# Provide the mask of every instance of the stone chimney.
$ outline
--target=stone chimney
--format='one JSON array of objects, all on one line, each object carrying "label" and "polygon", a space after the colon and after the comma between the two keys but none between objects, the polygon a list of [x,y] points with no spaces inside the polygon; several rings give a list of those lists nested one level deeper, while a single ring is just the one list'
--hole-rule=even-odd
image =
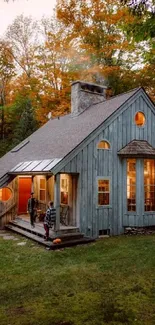
[{"label": "stone chimney", "polygon": [[106,100],[106,91],[107,87],[87,82],[80,81],[76,81],[72,83],[71,90],[71,112],[73,116],[76,116],[80,114],[90,107],[91,105],[99,103],[105,100]]}]

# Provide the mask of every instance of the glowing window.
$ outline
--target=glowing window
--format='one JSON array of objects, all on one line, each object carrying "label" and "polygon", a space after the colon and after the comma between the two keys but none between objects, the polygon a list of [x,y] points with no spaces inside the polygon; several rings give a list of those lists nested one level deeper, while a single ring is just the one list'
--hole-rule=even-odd
[{"label": "glowing window", "polygon": [[144,160],[144,210],[147,211],[155,211],[155,160],[151,159],[153,160]]},{"label": "glowing window", "polygon": [[110,183],[108,179],[106,179],[100,178],[102,179],[98,179],[98,206],[107,205],[111,204],[110,203]]},{"label": "glowing window", "polygon": [[135,124],[140,127],[142,127],[145,123],[145,117],[144,113],[141,112],[137,112],[135,116]]},{"label": "glowing window", "polygon": [[0,191],[0,201],[7,201],[11,198],[12,194],[12,193],[11,189],[10,189],[6,187],[7,188],[1,188]]},{"label": "glowing window", "polygon": [[96,148],[101,149],[110,149],[110,144],[106,141],[103,140],[98,143],[98,147]]},{"label": "glowing window", "polygon": [[69,187],[69,182],[68,175],[62,174],[61,177],[60,188],[61,186],[61,204],[63,204],[68,205],[68,201]]},{"label": "glowing window", "polygon": [[128,159],[127,162],[127,210],[130,211],[136,211],[136,160],[134,159]]},{"label": "glowing window", "polygon": [[46,199],[46,179],[44,178],[40,178],[40,190],[39,188],[40,194],[40,199],[41,201],[45,201]]}]

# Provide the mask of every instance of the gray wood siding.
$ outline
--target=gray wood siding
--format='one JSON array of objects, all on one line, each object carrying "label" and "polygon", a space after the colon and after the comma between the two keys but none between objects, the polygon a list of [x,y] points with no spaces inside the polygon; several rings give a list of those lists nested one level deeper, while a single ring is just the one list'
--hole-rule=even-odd
[{"label": "gray wood siding", "polygon": [[[110,229],[111,235],[116,235],[124,232],[124,226],[136,226],[155,225],[155,214],[144,213],[140,206],[141,202],[141,198],[139,195],[137,202],[139,205],[135,214],[131,213],[127,213],[126,186],[126,161],[121,160],[116,153],[133,139],[142,140],[147,140],[151,145],[155,147],[155,114],[149,102],[145,96],[142,94],[135,96],[135,101],[130,105],[126,104],[126,108],[122,110],[114,120],[111,116],[111,123],[109,119],[109,125],[105,127],[104,123],[99,135],[96,129],[96,136],[88,142],[78,154],[60,171],[64,173],[79,173],[78,188],[79,209],[80,221],[80,229],[87,235],[98,236],[100,230],[105,229]],[[107,207],[97,207],[97,187],[96,182],[97,176],[111,177],[111,206],[106,208]],[[140,128],[135,125],[134,118],[137,111],[145,112],[146,122],[144,126]],[[105,150],[97,149],[97,143],[102,140],[107,140],[111,146],[110,150]]]}]

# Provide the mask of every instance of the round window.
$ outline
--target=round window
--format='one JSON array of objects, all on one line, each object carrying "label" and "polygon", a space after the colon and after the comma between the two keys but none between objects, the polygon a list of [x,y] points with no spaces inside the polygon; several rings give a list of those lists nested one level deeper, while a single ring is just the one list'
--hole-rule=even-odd
[{"label": "round window", "polygon": [[1,188],[0,191],[0,201],[7,201],[11,198],[12,194],[12,193],[11,189],[6,187],[7,188]]},{"label": "round window", "polygon": [[140,112],[137,112],[135,116],[135,123],[138,127],[142,127],[145,123],[145,117],[144,113]]}]

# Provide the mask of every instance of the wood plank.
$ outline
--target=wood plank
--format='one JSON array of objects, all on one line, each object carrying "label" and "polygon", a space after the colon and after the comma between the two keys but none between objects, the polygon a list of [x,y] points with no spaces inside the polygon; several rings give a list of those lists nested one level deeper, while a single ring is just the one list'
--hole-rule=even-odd
[{"label": "wood plank", "polygon": [[88,182],[88,167],[87,169],[88,161],[88,157],[87,152],[88,150],[86,146],[83,151],[83,165],[82,186],[82,217],[82,223],[83,227],[82,228],[84,233],[87,234],[88,222],[88,211],[87,206],[88,208],[87,200]]},{"label": "wood plank", "polygon": [[113,230],[113,234],[116,235],[118,234],[118,203],[117,199],[118,187],[117,170],[118,166],[117,147],[117,121],[116,119],[113,123],[113,139],[112,158],[112,174],[111,187],[111,191],[110,196],[111,194],[111,200],[113,212],[113,226],[112,224]]},{"label": "wood plank", "polygon": [[125,159],[123,159],[122,164],[122,178],[123,176],[122,185],[123,183],[122,191],[123,189],[122,198],[123,196],[122,205],[123,221],[123,226],[125,226],[124,222],[127,222],[126,215],[127,217],[127,163]]},{"label": "wood plank", "polygon": [[151,116],[153,119],[154,120],[155,120],[155,118],[153,118],[152,115],[152,113],[149,107],[147,109],[147,119],[145,127],[147,127],[147,140],[151,145],[152,140],[151,142],[152,137],[151,122]]},{"label": "wood plank", "polygon": [[143,226],[143,222],[144,206],[144,185],[143,168],[143,160],[139,159],[137,159],[136,166],[136,210],[138,217],[138,226],[141,227]]},{"label": "wood plank", "polygon": [[56,174],[55,176],[54,189],[54,205],[56,209],[56,225],[55,230],[58,231],[59,231],[60,227],[60,174]]},{"label": "wood plank", "polygon": [[135,122],[136,106],[136,102],[133,102],[132,107],[132,115],[131,130],[131,139],[136,139],[136,129],[137,125],[136,127]]},{"label": "wood plank", "polygon": [[[123,223],[123,219],[122,221],[123,215],[122,203],[123,197],[123,173],[122,175],[123,171],[122,161],[123,160],[118,157],[117,157],[118,161],[117,175],[118,189],[117,193],[118,211],[118,233],[122,233],[124,232]],[[117,150],[119,151],[122,147],[123,142],[122,135],[122,113],[118,118],[118,127],[117,146]],[[130,126],[129,131],[130,131],[127,136],[128,139],[126,140],[130,141],[131,133],[130,135],[131,130],[131,127]],[[129,110],[130,112],[130,117],[132,112],[130,108]]]},{"label": "wood plank", "polygon": [[93,144],[93,157],[94,157],[92,165],[92,169],[93,175],[92,174],[93,180],[93,185],[92,183],[93,191],[93,214],[92,231],[93,237],[98,237],[98,232],[99,230],[97,224],[98,213],[97,204],[97,182],[96,180],[98,175],[97,170],[97,159],[96,148],[98,141],[98,136],[94,139]]},{"label": "wood plank", "polygon": [[[146,122],[144,126],[139,128],[139,139],[142,140],[144,139],[144,130],[146,127],[146,125],[147,121],[144,122]],[[142,96],[141,95],[139,99],[140,101],[140,111],[144,113],[145,115],[144,108],[144,101]]]},{"label": "wood plank", "polygon": [[123,227],[125,227],[129,226],[129,215],[127,213],[123,215]]},{"label": "wood plank", "polygon": [[106,229],[104,230],[109,229],[109,215],[108,211],[109,209],[108,208],[104,208],[102,214],[102,219],[103,217],[102,222],[102,229]]},{"label": "wood plank", "polygon": [[87,192],[87,202],[88,218],[88,222],[87,226],[89,231],[89,233],[92,237],[92,232],[93,214],[93,142],[91,142],[88,146],[88,161],[87,159],[88,167],[87,165],[88,171],[88,176],[87,187],[88,185]]},{"label": "wood plank", "polygon": [[[136,135],[136,139],[138,139],[139,141],[140,137],[140,127],[139,127],[135,124]],[[136,112],[140,111],[140,97],[136,99]]]}]

